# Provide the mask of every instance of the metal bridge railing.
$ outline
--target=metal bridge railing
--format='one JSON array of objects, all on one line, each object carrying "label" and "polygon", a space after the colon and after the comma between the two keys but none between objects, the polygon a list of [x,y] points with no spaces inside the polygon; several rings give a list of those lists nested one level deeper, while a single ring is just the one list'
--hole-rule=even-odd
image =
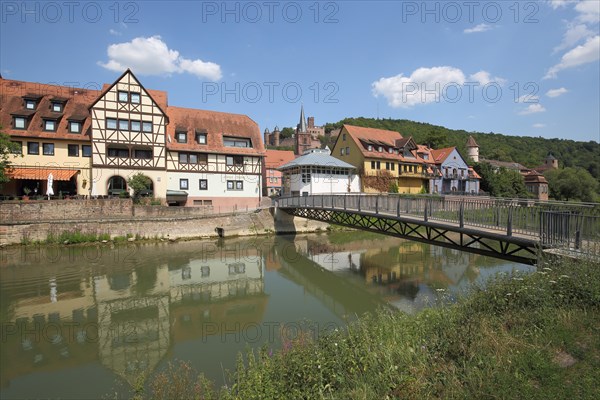
[{"label": "metal bridge railing", "polygon": [[448,223],[461,228],[466,226],[494,231],[510,236],[515,234],[529,236],[538,240],[542,246],[558,248],[600,256],[600,204],[590,203],[547,202],[525,199],[487,198],[450,196],[423,196],[388,194],[342,193],[316,195],[300,197],[282,197],[277,200],[278,206],[284,208],[295,208],[302,207],[366,213],[376,216],[407,217]]}]

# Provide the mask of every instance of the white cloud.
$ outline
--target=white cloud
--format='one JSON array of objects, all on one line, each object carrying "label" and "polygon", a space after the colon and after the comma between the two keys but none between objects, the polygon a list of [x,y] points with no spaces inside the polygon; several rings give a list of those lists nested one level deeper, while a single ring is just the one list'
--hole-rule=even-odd
[{"label": "white cloud", "polygon": [[539,96],[531,94],[526,94],[521,96],[515,101],[518,103],[538,103],[539,101]]},{"label": "white cloud", "polygon": [[483,86],[488,84],[492,82],[496,83],[502,86],[506,83],[506,80],[502,78],[496,77],[492,77],[489,72],[483,70],[476,73],[470,75],[469,78],[472,81],[477,82],[481,85]]},{"label": "white cloud", "polygon": [[536,123],[532,125],[532,127],[538,129],[545,128],[546,126],[546,124],[540,123]]},{"label": "white cloud", "polygon": [[548,3],[553,9],[563,8],[567,6],[569,4],[575,2],[575,0],[549,0]]},{"label": "white cloud", "polygon": [[568,92],[568,91],[566,88],[562,87],[561,88],[548,90],[546,93],[546,96],[553,98],[558,97]]},{"label": "white cloud", "polygon": [[122,71],[130,67],[136,73],[143,75],[170,75],[173,73],[190,73],[199,77],[215,81],[221,79],[222,75],[221,70],[219,65],[211,62],[205,62],[201,60],[192,60],[181,57],[178,51],[169,49],[166,43],[162,41],[161,36],[153,36],[148,38],[142,37],[135,38],[130,42],[114,44],[110,45],[107,51],[109,59],[106,63],[98,62],[103,67],[115,71]]},{"label": "white cloud", "polygon": [[121,36],[122,34],[121,32],[111,28],[109,31],[110,34],[114,36]]},{"label": "white cloud", "polygon": [[463,32],[467,34],[474,33],[484,32],[489,30],[492,29],[492,26],[484,23],[481,23],[472,28],[463,29],[465,30]]},{"label": "white cloud", "polygon": [[600,22],[600,2],[597,0],[584,0],[576,3],[575,9],[579,14],[577,18],[580,21],[586,23],[591,23],[595,24]]},{"label": "white cloud", "polygon": [[537,113],[545,112],[546,110],[541,104],[537,103],[535,104],[531,104],[525,109],[520,112],[519,111],[519,115],[527,115]]},{"label": "white cloud", "polygon": [[[386,98],[389,106],[397,108],[408,108],[418,104],[438,103],[442,101],[453,102],[459,101],[462,96],[466,96],[469,90],[473,90],[473,83],[484,85],[494,82],[500,84],[504,84],[505,80],[501,78],[493,77],[487,71],[480,71],[469,76],[469,81],[461,69],[449,66],[430,67],[422,67],[415,70],[408,76],[401,74],[390,77],[384,77],[372,83],[372,92],[375,97],[381,95]],[[469,82],[470,89],[462,88]]]},{"label": "white cloud", "polygon": [[553,53],[555,53],[572,47],[581,41],[585,39],[594,35],[594,31],[589,29],[586,24],[570,24],[568,28],[563,37],[561,44],[554,48]]},{"label": "white cloud", "polygon": [[560,63],[550,68],[543,79],[556,78],[557,74],[559,71],[575,67],[588,63],[596,61],[600,58],[600,35],[590,38],[582,45],[580,45],[569,51],[562,56]]},{"label": "white cloud", "polygon": [[382,95],[388,100],[388,104],[392,107],[399,108],[405,108],[413,106],[417,104],[425,104],[435,102],[440,102],[443,90],[446,85],[457,85],[462,86],[465,81],[465,76],[461,70],[450,66],[440,66],[442,67],[422,68],[415,70],[408,78],[402,74],[387,78],[382,78],[372,84],[373,93],[376,97]]}]

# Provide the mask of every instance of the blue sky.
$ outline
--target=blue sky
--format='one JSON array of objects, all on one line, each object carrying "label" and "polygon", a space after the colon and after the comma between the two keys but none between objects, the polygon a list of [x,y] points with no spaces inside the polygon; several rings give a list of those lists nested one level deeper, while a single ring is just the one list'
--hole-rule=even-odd
[{"label": "blue sky", "polygon": [[600,142],[600,0],[554,0],[550,1],[321,1],[194,2],[190,1],[68,2],[1,1],[0,52],[0,72],[8,79],[93,87],[112,82],[129,66],[147,88],[168,91],[170,105],[248,114],[262,129],[297,125],[301,103],[309,116],[315,116],[317,124],[356,116],[410,119],[464,130]]}]

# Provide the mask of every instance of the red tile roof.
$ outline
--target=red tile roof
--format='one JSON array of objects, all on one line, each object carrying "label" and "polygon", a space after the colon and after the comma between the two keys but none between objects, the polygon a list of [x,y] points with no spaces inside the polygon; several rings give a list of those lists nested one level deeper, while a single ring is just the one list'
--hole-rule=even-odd
[{"label": "red tile roof", "polygon": [[443,163],[446,159],[456,148],[457,147],[447,147],[449,148],[436,149],[432,149],[431,152],[432,157],[435,163],[439,164]]},{"label": "red tile roof", "polygon": [[[88,107],[96,98],[101,93],[97,90],[84,89],[12,80],[0,79],[0,125],[3,131],[11,136],[23,138],[31,137],[53,139],[62,139],[80,141],[90,141],[91,120]],[[14,129],[13,116],[23,116],[28,117],[28,126],[26,130]],[[68,127],[69,119],[83,121],[81,133],[68,133]],[[57,120],[57,127],[55,132],[43,131],[44,118]],[[65,102],[63,111],[59,113],[51,111],[51,104],[53,100]],[[25,108],[24,97],[37,100],[36,110],[29,110]]]},{"label": "red tile roof", "polygon": [[[264,155],[265,151],[258,125],[252,119],[245,115],[169,106],[166,111],[170,122],[167,128],[167,146],[168,150],[185,151],[195,151],[209,153],[217,153],[247,155]],[[252,148],[234,147],[225,147],[223,143],[223,136],[228,136],[251,139]],[[196,144],[195,137],[196,130],[207,133],[207,145]],[[187,133],[187,143],[178,143],[175,139],[175,133],[185,129]]]},{"label": "red tile roof", "polygon": [[265,164],[267,168],[273,169],[285,164],[295,159],[295,155],[293,151],[285,150],[275,150],[268,149],[266,152]]}]

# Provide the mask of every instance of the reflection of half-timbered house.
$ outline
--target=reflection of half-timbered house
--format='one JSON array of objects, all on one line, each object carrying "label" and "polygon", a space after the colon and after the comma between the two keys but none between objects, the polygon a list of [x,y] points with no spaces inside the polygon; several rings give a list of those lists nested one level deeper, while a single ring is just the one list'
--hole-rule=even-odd
[{"label": "reflection of half-timbered house", "polygon": [[146,89],[128,69],[113,83],[100,90],[89,90],[0,79],[0,127],[21,145],[23,158],[15,156],[12,162],[14,167],[9,173],[11,181],[0,188],[0,196],[20,196],[37,188],[37,194],[45,194],[49,173],[54,175],[54,195],[115,196],[129,191],[127,179],[140,172],[150,178],[152,185],[149,191],[156,198],[176,199],[172,203],[180,205],[257,206],[261,195],[261,160],[264,155],[264,149],[257,124],[247,116],[168,106],[167,92]]}]

